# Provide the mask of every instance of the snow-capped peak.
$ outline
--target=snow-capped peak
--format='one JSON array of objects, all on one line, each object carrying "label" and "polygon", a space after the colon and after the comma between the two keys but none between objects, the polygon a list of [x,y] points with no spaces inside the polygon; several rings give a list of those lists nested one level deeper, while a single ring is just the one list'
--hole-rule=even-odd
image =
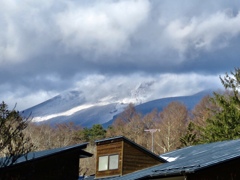
[{"label": "snow-capped peak", "polygon": [[132,101],[134,98],[135,103],[133,104],[140,104],[144,102],[146,102],[146,101],[151,94],[151,88],[154,84],[156,82],[152,81],[148,81],[150,82],[144,82],[139,84],[135,89],[131,91],[131,97]]}]

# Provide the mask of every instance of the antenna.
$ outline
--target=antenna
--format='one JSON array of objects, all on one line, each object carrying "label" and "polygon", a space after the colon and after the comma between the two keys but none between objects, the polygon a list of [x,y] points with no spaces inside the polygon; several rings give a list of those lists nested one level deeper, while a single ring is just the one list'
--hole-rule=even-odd
[{"label": "antenna", "polygon": [[146,132],[150,132],[152,136],[152,152],[154,152],[154,138],[153,134],[158,131],[160,132],[160,129],[146,129],[144,131]]}]

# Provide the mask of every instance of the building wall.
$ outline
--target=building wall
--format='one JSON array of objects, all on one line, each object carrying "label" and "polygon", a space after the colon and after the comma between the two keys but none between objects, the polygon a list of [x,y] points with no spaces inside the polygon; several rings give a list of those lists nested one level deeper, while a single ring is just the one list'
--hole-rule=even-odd
[{"label": "building wall", "polygon": [[70,180],[74,180],[78,179],[79,173],[79,152],[77,151],[72,152],[71,150],[71,152],[67,152],[61,153],[40,159],[29,161],[10,167],[4,168],[0,171],[0,179],[9,179],[14,180],[18,179],[25,180],[44,180],[42,179],[49,180],[66,180],[66,179]]},{"label": "building wall", "polygon": [[[123,145],[123,141],[118,140],[114,140],[113,142],[102,143],[98,145],[97,145],[96,149],[97,153],[96,158],[96,178],[103,177],[114,176],[118,175],[122,175],[122,159],[123,155],[122,153]],[[111,155],[113,154],[118,154],[119,156],[119,160],[118,169],[114,170],[98,171],[98,166],[99,162],[98,161],[100,156]]]},{"label": "building wall", "polygon": [[211,167],[209,167],[198,172],[193,174],[189,174],[187,177],[188,180],[216,180],[214,179],[223,180],[239,180],[240,178],[240,168],[239,170],[240,164],[240,158],[233,160]]},{"label": "building wall", "polygon": [[124,142],[123,157],[123,175],[136,171],[153,166],[159,164],[161,164],[160,160],[150,156],[150,155],[143,151],[133,146],[127,142]]}]

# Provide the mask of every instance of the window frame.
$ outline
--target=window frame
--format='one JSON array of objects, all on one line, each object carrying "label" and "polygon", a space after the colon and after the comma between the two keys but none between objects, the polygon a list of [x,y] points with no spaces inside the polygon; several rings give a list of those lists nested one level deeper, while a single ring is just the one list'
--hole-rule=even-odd
[{"label": "window frame", "polygon": [[98,171],[104,171],[108,170],[109,166],[108,168],[109,162],[108,164],[109,158],[106,154],[105,156],[99,156],[98,169]]},{"label": "window frame", "polygon": [[[119,154],[112,154],[108,155],[103,155],[98,157],[98,171],[102,171],[115,170],[119,169]],[[104,167],[104,164],[102,164],[103,162],[99,159],[103,158],[107,157],[105,158],[107,158],[107,165],[105,161],[105,164],[106,168],[101,168],[99,167]],[[112,158],[117,157],[116,159],[111,159],[112,156]],[[105,159],[101,159],[103,160]]]},{"label": "window frame", "polygon": [[[113,155],[109,155],[108,168],[108,170],[115,170],[119,168],[119,154],[111,154]],[[112,159],[112,164],[111,161],[111,157],[115,157],[116,155],[117,159]],[[111,163],[113,167],[114,166],[112,169],[111,165]],[[113,162],[116,161],[118,162]]]}]

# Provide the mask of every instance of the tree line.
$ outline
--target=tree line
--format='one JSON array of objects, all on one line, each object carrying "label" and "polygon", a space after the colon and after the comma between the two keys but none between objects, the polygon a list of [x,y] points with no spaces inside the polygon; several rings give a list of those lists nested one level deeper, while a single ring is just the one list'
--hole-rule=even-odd
[{"label": "tree line", "polygon": [[[149,113],[144,115],[139,112],[137,112],[133,104],[130,104],[116,119],[112,125],[105,129],[99,124],[94,125],[90,128],[84,128],[71,123],[61,124],[57,124],[53,126],[45,124],[36,124],[30,122],[31,118],[22,118],[16,110],[8,110],[7,106],[3,101],[0,105],[0,155],[10,157],[9,162],[0,162],[2,167],[7,164],[15,163],[16,159],[31,151],[36,151],[61,147],[89,141],[88,151],[94,153],[94,141],[105,138],[122,135],[141,145],[157,154],[161,154],[170,151],[187,146],[218,141],[240,138],[240,101],[239,97],[240,69],[236,68],[231,74],[226,73],[224,77],[219,77],[226,91],[214,92],[212,96],[206,96],[197,104],[193,110],[188,110],[185,105],[180,102],[170,102],[161,112],[156,109]],[[94,158],[87,158],[83,164],[82,168],[85,168],[84,172],[93,173],[95,166]],[[153,129],[158,130],[152,134],[147,130]],[[151,140],[153,138],[153,145]]]}]

